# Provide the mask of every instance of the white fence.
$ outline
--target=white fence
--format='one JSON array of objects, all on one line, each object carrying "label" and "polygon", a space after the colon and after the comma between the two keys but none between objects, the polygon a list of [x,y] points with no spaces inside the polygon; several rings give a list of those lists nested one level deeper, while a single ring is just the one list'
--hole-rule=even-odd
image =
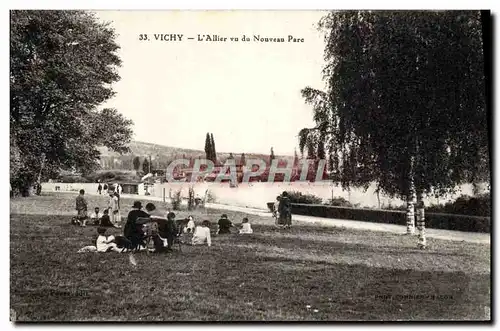
[{"label": "white fence", "polygon": [[[343,190],[340,186],[336,186],[326,182],[317,182],[313,183],[303,182],[281,183],[257,182],[253,183],[242,183],[237,187],[233,188],[229,187],[229,183],[172,183],[156,184],[148,189],[150,195],[160,198],[171,197],[180,189],[182,197],[187,197],[189,187],[193,187],[196,195],[203,197],[207,189],[215,198],[217,203],[243,207],[266,209],[267,202],[275,201],[277,195],[285,191],[298,191],[304,194],[313,194],[321,198],[325,201],[334,197],[342,197],[353,204],[357,204],[361,207],[378,207],[378,202],[375,185],[370,186],[366,192],[361,189],[353,189],[349,192]],[[82,188],[88,193],[97,193],[97,183],[42,183],[42,191],[56,191],[56,185],[59,191],[66,192],[71,191],[77,192]],[[426,206],[455,200],[459,196],[463,194],[473,196],[473,189],[471,184],[466,184],[457,189],[457,193],[436,198],[430,195],[424,199]],[[402,200],[388,197],[380,193],[380,201],[381,207],[390,205],[395,206],[403,204]],[[482,185],[481,192],[488,192],[486,185]],[[144,195],[144,189],[139,188],[139,194]]]}]

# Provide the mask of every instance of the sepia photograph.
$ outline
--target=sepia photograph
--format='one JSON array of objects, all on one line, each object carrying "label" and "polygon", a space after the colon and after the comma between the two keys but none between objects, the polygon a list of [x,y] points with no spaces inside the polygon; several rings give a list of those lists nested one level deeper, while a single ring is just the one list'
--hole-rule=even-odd
[{"label": "sepia photograph", "polygon": [[491,231],[493,20],[491,10],[34,10],[18,9],[9,11],[10,199],[9,247],[10,323],[67,322],[432,322],[492,322]]}]

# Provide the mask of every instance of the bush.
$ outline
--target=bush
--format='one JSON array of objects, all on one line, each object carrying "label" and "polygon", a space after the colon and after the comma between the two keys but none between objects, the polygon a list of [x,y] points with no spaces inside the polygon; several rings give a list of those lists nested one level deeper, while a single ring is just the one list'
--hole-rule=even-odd
[{"label": "bush", "polygon": [[136,181],[140,180],[140,178],[135,172],[115,170],[110,170],[108,171],[102,171],[96,172],[90,175],[86,176],[88,182],[96,182],[99,180],[102,182],[110,182],[119,181],[123,182]]},{"label": "bush", "polygon": [[172,209],[175,210],[180,210],[181,204],[182,203],[181,190],[179,190],[174,193],[174,196],[172,200]]},{"label": "bush", "polygon": [[216,201],[216,197],[214,193],[212,191],[208,190],[207,189],[206,198],[206,202],[209,203],[215,203]]},{"label": "bush", "polygon": [[473,197],[463,195],[458,198],[453,202],[449,202],[443,205],[433,205],[428,207],[429,212],[441,213],[456,214],[464,215],[481,216],[487,217],[491,216],[491,197],[490,193],[486,193]]},{"label": "bush", "polygon": [[[406,213],[402,211],[363,209],[344,207],[338,207],[321,205],[301,204],[292,204],[292,213],[302,215],[362,221],[391,224],[406,225]],[[436,213],[425,212],[425,219],[426,227],[431,228],[473,232],[490,232],[490,218],[477,216]]]},{"label": "bush", "polygon": [[316,196],[311,194],[304,194],[300,192],[296,191],[287,191],[291,203],[308,204],[320,204],[323,202],[322,198]]},{"label": "bush", "polygon": [[58,181],[62,182],[63,183],[84,183],[93,182],[88,180],[90,179],[81,176],[75,175],[62,175],[58,177]]},{"label": "bush", "polygon": [[342,197],[336,197],[332,199],[328,199],[328,201],[324,204],[327,205],[334,206],[349,207],[353,207],[353,205],[347,200]]}]

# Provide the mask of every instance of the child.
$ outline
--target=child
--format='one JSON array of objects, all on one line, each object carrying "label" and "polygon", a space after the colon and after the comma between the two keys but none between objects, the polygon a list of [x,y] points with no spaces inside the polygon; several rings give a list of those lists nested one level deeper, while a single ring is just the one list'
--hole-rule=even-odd
[{"label": "child", "polygon": [[251,226],[247,217],[244,217],[242,223],[242,227],[239,232],[241,234],[252,234],[253,232]]},{"label": "child", "polygon": [[230,234],[231,232],[230,230],[233,225],[231,221],[228,218],[226,214],[222,214],[221,219],[219,219],[218,224],[218,229],[217,234]]},{"label": "child", "polygon": [[100,211],[99,207],[95,207],[95,208],[94,212],[90,215],[90,218],[94,225],[99,225],[101,219],[103,215],[100,212]]},{"label": "child", "polygon": [[186,226],[184,230],[185,233],[194,233],[195,227],[195,223],[193,218],[190,214],[190,216],[188,216],[188,221]]},{"label": "child", "polygon": [[195,229],[193,237],[191,243],[193,245],[202,245],[206,242],[209,248],[211,245],[210,222],[208,220],[204,220],[201,226],[197,226]]},{"label": "child", "polygon": [[100,227],[97,229],[98,235],[95,246],[86,246],[80,249],[77,253],[90,252],[107,252],[111,251],[116,252],[121,252],[124,250],[117,247],[116,243],[114,243],[115,238],[111,235],[112,236],[105,236],[106,228]]},{"label": "child", "polygon": [[99,235],[96,241],[96,244],[97,252],[109,252],[107,251],[121,252],[122,250],[117,247],[116,243],[114,243],[114,236],[105,236],[106,228],[102,227],[98,227],[97,231]]}]

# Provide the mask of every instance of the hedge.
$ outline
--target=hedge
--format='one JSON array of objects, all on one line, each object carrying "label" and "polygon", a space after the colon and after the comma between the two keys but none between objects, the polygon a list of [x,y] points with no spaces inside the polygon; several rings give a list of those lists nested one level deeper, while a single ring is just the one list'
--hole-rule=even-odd
[{"label": "hedge", "polygon": [[[406,212],[404,211],[373,209],[365,209],[346,207],[341,207],[322,205],[300,204],[292,204],[292,213],[294,214],[330,218],[354,220],[389,224],[406,225]],[[425,226],[429,228],[453,230],[471,232],[479,232],[490,233],[490,217],[462,215],[438,213],[425,213]]]}]

